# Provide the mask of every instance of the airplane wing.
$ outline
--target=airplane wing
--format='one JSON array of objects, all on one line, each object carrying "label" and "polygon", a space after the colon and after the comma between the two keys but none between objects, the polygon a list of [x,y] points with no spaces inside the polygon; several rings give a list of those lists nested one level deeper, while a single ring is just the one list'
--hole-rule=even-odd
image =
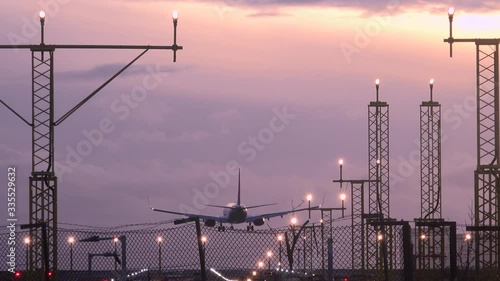
[{"label": "airplane wing", "polygon": [[259,205],[247,206],[244,208],[248,209],[257,208],[261,207],[268,206],[276,205],[276,203],[271,203],[269,204],[263,204]]},{"label": "airplane wing", "polygon": [[252,222],[261,219],[269,219],[273,217],[282,217],[287,214],[302,211],[309,210],[309,209],[313,210],[321,207],[319,206],[313,206],[310,208],[304,208],[287,211],[271,213],[257,215],[253,216],[249,216],[247,217],[245,222]]},{"label": "airplane wing", "polygon": [[220,208],[226,209],[230,209],[233,207],[227,206],[215,205],[209,204],[204,205],[206,206]]},{"label": "airplane wing", "polygon": [[[166,210],[158,209],[151,206],[151,204],[149,204],[149,208],[154,211],[166,213],[179,215],[188,217],[189,218],[198,218],[204,220],[212,220],[218,222],[227,222],[226,218],[213,216],[205,215],[195,214],[178,212]],[[148,199],[148,204],[149,202],[149,197]]]}]

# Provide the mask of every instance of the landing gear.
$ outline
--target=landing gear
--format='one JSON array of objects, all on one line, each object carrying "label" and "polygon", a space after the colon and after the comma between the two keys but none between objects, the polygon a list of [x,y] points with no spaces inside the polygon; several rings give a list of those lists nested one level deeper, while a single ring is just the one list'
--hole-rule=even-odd
[{"label": "landing gear", "polygon": [[254,227],[250,222],[249,225],[247,227],[247,231],[254,231]]},{"label": "landing gear", "polygon": [[234,230],[234,227],[231,223],[230,230]]}]

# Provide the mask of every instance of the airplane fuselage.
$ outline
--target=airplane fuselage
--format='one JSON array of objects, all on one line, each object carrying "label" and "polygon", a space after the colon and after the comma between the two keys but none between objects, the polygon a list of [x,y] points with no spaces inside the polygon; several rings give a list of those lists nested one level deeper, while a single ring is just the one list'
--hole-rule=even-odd
[{"label": "airplane fuselage", "polygon": [[247,210],[245,206],[241,204],[239,205],[235,203],[229,203],[225,206],[229,208],[223,208],[223,217],[228,220],[227,221],[228,223],[235,224],[243,223],[246,221],[247,215]]}]

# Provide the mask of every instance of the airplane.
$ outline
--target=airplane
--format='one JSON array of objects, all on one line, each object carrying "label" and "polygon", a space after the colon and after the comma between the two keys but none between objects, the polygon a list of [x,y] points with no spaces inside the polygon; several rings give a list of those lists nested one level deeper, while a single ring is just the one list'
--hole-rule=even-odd
[{"label": "airplane", "polygon": [[238,188],[237,203],[229,203],[224,206],[206,204],[207,206],[219,208],[223,208],[223,213],[221,217],[206,215],[185,213],[166,210],[158,209],[153,207],[149,204],[150,209],[154,211],[179,215],[185,216],[189,218],[198,218],[203,220],[206,226],[214,227],[216,223],[221,223],[217,230],[224,231],[225,227],[221,224],[226,223],[232,224],[230,229],[234,229],[233,224],[248,223],[247,231],[254,230],[254,226],[262,226],[265,222],[266,218],[268,220],[273,217],[279,217],[283,218],[284,215],[295,212],[320,208],[320,206],[315,206],[311,207],[279,212],[249,216],[247,210],[276,204],[267,204],[248,206],[241,204],[241,199],[240,192],[241,188],[240,179],[240,169],[238,172]]}]

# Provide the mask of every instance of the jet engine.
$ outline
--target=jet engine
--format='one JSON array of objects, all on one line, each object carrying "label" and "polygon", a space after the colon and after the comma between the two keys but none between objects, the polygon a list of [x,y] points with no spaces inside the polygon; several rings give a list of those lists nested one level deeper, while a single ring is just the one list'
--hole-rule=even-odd
[{"label": "jet engine", "polygon": [[264,220],[265,219],[262,218],[258,219],[254,221],[253,222],[254,225],[257,226],[262,226],[264,224]]}]

